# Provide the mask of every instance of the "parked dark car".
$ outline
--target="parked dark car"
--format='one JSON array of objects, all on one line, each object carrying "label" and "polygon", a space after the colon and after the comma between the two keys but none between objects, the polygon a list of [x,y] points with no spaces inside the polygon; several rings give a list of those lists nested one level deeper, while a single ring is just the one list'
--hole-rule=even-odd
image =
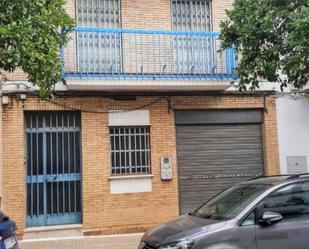
[{"label": "parked dark car", "polygon": [[268,177],[252,180],[238,184],[224,191],[210,200],[193,212],[182,216],[175,220],[158,226],[145,233],[138,249],[309,249],[309,174],[300,174],[302,175]]},{"label": "parked dark car", "polygon": [[0,212],[0,241],[1,239],[0,245],[0,249],[19,249],[18,243],[15,235],[16,229],[16,224],[15,222],[11,220],[1,211]]}]

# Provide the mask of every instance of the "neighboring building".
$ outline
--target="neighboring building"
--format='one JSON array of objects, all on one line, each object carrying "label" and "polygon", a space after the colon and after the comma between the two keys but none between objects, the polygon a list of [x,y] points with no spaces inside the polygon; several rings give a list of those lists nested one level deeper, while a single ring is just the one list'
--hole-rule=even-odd
[{"label": "neighboring building", "polygon": [[309,172],[309,93],[302,93],[292,92],[288,93],[279,93],[276,101],[277,107],[278,130],[278,134],[280,154],[280,168],[282,174],[291,174]]},{"label": "neighboring building", "polygon": [[234,77],[232,73],[237,62],[233,49],[217,53],[221,41],[217,41],[220,20],[224,18],[224,9],[232,7],[232,1],[215,0],[211,1],[199,0],[75,0],[68,0],[68,11],[76,19],[77,27],[68,46],[62,50],[64,80],[56,86],[58,100],[54,103],[39,100],[21,72],[6,76],[10,79],[4,87],[4,95],[9,96],[10,102],[3,106],[3,208],[17,222],[20,236],[49,225],[82,224],[77,227],[86,235],[135,232],[142,231],[158,223],[171,219],[196,207],[214,194],[234,183],[265,174],[279,174],[279,163],[275,97],[268,93],[242,94],[224,92]]}]

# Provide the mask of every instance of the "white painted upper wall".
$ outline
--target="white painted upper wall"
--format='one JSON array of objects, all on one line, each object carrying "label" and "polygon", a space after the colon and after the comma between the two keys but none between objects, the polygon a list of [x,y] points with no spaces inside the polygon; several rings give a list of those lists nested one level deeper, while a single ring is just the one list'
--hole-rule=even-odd
[{"label": "white painted upper wall", "polygon": [[280,166],[282,174],[286,174],[288,166],[287,165],[287,157],[300,157],[305,156],[306,160],[307,172],[309,172],[309,96],[305,97],[301,96],[297,97],[292,97],[287,95],[278,97],[276,102],[277,106],[278,139],[279,140],[280,160]]}]

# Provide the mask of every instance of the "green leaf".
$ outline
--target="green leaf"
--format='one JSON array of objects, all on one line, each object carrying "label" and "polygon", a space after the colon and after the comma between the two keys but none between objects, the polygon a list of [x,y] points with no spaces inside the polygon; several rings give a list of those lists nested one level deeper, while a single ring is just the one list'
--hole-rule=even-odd
[{"label": "green leaf", "polygon": [[[54,0],[50,1],[42,0],[24,0],[14,1],[2,0],[0,3],[0,62],[0,70],[11,72],[18,68],[22,68],[24,72],[28,74],[28,80],[34,84],[40,86],[40,97],[49,99],[52,95],[52,88],[61,78],[61,59],[59,53],[59,47],[63,46],[68,40],[68,36],[70,29],[74,25],[74,21],[70,17],[65,10],[65,0]],[[68,27],[66,32],[59,32],[59,28]]]},{"label": "green leaf", "polygon": [[[241,53],[241,60],[235,73],[240,77],[239,90],[254,89],[258,88],[260,79],[265,79],[272,82],[279,82],[283,88],[290,84],[298,88],[302,88],[308,82],[309,68],[309,0],[288,0],[284,1],[280,0],[235,0],[232,10],[226,11],[228,19],[220,23],[223,48],[227,48],[233,46]],[[282,75],[287,76],[287,80],[283,80]]]}]

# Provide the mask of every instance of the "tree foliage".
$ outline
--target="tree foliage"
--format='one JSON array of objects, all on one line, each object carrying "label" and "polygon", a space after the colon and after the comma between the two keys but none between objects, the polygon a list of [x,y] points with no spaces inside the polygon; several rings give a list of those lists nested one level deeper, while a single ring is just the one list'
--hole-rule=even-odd
[{"label": "tree foliage", "polygon": [[235,0],[233,9],[227,12],[228,19],[221,23],[221,37],[224,49],[233,45],[239,52],[240,56],[240,62],[235,72],[239,77],[240,81],[238,86],[240,90],[255,89],[259,87],[259,79],[263,79],[271,82],[279,82],[282,88],[288,85],[292,85],[297,88],[303,87],[309,81],[309,0]]},{"label": "tree foliage", "polygon": [[[51,90],[55,83],[61,80],[61,68],[60,47],[66,43],[68,38],[67,34],[74,23],[66,12],[64,8],[66,1],[62,0],[0,0],[0,70],[10,72],[20,68],[28,75],[28,80],[35,85],[40,86],[40,97],[47,98],[51,96]],[[66,26],[68,29],[61,29]]]}]

